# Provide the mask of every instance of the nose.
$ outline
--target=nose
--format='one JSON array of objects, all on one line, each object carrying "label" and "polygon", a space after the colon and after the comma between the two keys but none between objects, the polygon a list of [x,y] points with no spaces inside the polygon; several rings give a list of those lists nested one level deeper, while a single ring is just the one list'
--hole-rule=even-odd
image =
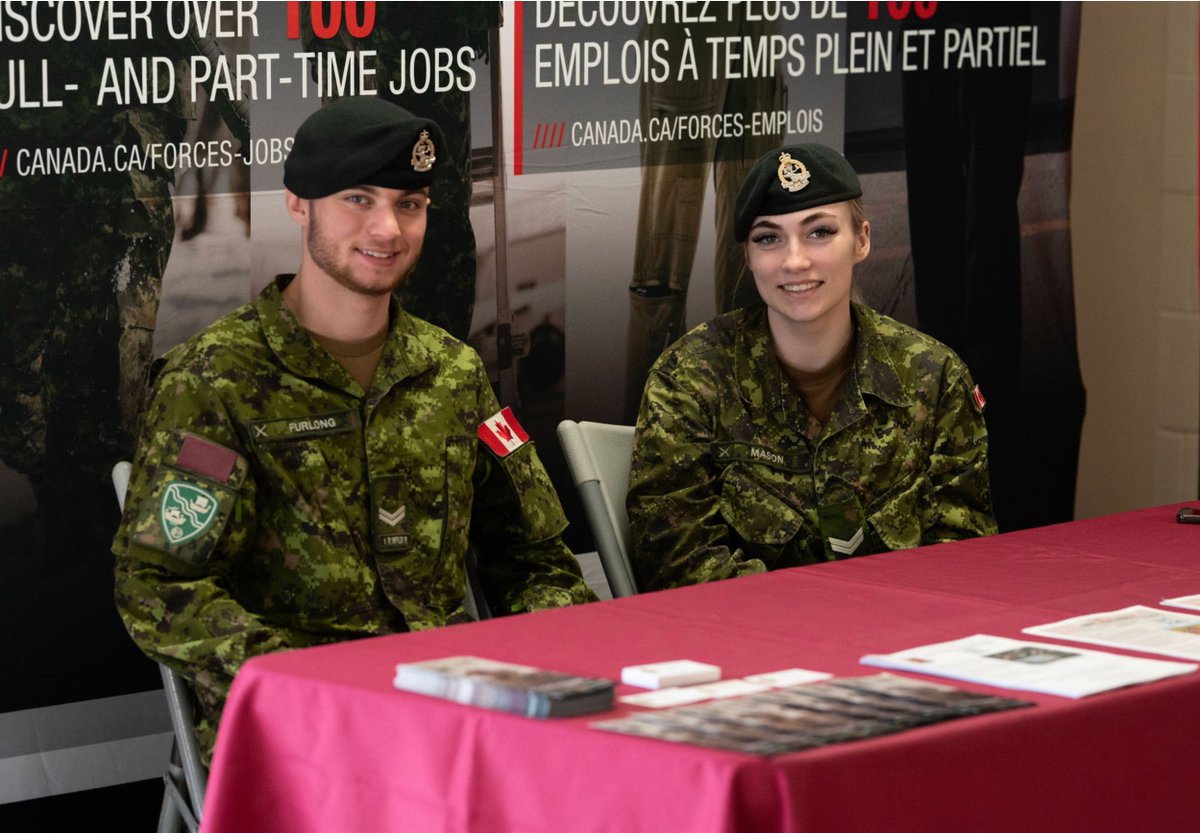
[{"label": "nose", "polygon": [[791,240],[788,244],[784,262],[784,269],[788,271],[797,273],[805,271],[810,268],[811,262],[807,252],[807,248],[801,240]]},{"label": "nose", "polygon": [[402,225],[396,213],[389,206],[381,205],[372,212],[368,228],[369,233],[373,236],[378,238],[392,240],[402,235]]}]

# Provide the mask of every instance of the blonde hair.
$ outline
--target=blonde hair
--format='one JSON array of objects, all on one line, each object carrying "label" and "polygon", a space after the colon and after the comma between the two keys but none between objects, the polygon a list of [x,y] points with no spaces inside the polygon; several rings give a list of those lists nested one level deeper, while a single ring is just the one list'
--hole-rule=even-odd
[{"label": "blonde hair", "polygon": [[856,233],[860,231],[868,220],[861,198],[854,198],[848,202],[852,223]]}]

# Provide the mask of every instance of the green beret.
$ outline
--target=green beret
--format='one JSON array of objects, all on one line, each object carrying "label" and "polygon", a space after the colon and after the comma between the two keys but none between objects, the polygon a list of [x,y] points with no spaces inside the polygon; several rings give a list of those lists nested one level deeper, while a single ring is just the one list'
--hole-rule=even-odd
[{"label": "green beret", "polygon": [[375,96],[340,98],[310,115],[297,130],[292,147],[284,163],[284,186],[302,199],[317,199],[357,185],[370,185],[400,189],[413,189],[428,186],[433,178],[436,160],[444,146],[441,131],[434,121],[416,116],[401,107]]},{"label": "green beret", "polygon": [[811,143],[780,147],[767,153],[757,161],[741,186],[735,201],[734,238],[740,242],[746,239],[755,217],[784,214],[812,207],[846,201],[860,197],[862,190],[855,171],[841,154],[826,146]]}]

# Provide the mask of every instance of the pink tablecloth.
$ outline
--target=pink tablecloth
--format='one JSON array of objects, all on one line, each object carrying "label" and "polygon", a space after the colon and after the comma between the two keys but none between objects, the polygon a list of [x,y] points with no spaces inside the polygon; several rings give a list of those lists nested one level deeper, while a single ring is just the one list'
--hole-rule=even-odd
[{"label": "pink tablecloth", "polygon": [[[1193,764],[1200,744],[1200,674],[1078,700],[1019,694],[1037,707],[961,720],[769,759],[605,733],[588,727],[597,716],[554,720],[525,719],[393,690],[391,683],[395,663],[465,653],[616,680],[623,665],[686,657],[720,665],[728,678],[796,666],[848,676],[875,672],[858,664],[858,657],[979,633],[1018,637],[1023,626],[1200,591],[1200,527],[1176,524],[1172,507],[1163,507],[972,541],[887,554],[511,618],[280,654],[251,660],[238,675],[223,719],[205,812],[204,833],[419,831],[423,833],[612,831],[622,833],[917,832],[1058,831],[1178,831],[1200,829],[1200,783]],[[622,704],[605,718],[633,710]]]}]

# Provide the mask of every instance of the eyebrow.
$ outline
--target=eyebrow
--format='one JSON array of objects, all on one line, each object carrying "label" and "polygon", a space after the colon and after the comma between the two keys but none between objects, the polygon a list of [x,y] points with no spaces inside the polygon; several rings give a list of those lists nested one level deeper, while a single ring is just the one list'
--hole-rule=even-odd
[{"label": "eyebrow", "polygon": [[[824,211],[820,211],[801,219],[799,225],[807,225],[816,221],[825,220],[832,218],[836,219],[837,215],[833,212]],[[762,227],[774,229],[782,229],[783,225],[768,218],[763,218],[755,221],[751,227],[751,230]]]},{"label": "eyebrow", "polygon": [[[359,184],[350,187],[344,190],[357,190],[366,192],[375,195],[380,194],[380,188],[376,186],[365,184]],[[419,195],[427,196],[427,189],[423,187],[421,188],[399,189],[402,196]]]}]

